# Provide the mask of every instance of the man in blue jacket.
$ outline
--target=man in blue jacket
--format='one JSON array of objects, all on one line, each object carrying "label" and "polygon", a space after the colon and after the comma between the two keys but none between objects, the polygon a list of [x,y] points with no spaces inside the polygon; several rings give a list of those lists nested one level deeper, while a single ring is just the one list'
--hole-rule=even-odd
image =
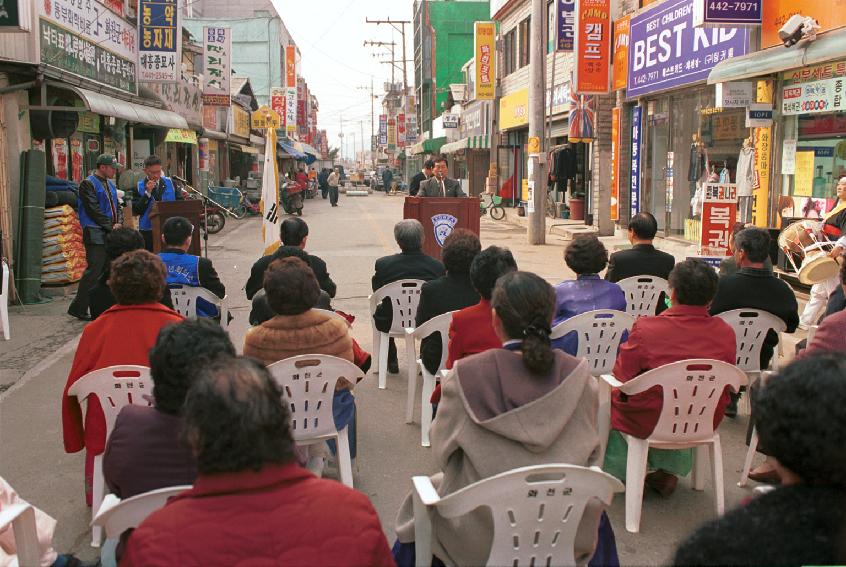
[{"label": "man in blue jacket", "polygon": [[181,199],[180,191],[176,190],[171,179],[162,174],[162,163],[160,158],[154,154],[144,160],[144,169],[145,177],[139,180],[133,195],[133,215],[139,217],[139,230],[145,239],[145,248],[149,251],[153,251],[152,223],[149,216],[155,201],[172,201]]},{"label": "man in blue jacket", "polygon": [[79,218],[83,231],[83,240],[86,253],[87,267],[78,285],[77,294],[68,309],[68,314],[82,320],[90,320],[89,309],[89,291],[98,281],[105,267],[106,259],[105,243],[106,237],[112,230],[122,225],[122,216],[116,188],[112,180],[115,176],[119,164],[113,155],[103,154],[96,159],[96,171],[80,183],[77,207]]}]

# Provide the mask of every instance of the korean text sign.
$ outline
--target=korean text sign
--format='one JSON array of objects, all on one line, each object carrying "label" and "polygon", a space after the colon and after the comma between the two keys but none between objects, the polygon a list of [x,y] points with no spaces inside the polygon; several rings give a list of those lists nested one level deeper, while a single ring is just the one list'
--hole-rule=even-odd
[{"label": "korean text sign", "polygon": [[496,24],[492,22],[475,22],[474,26],[476,75],[475,80],[475,99],[480,100],[493,100],[495,93],[495,51]]},{"label": "korean text sign", "polygon": [[693,27],[693,0],[670,0],[632,18],[630,32],[629,60],[627,83],[627,94],[630,98],[706,80],[712,68],[722,60],[746,54],[750,42],[747,28],[720,28],[706,29]]},{"label": "korean text sign", "polygon": [[296,60],[296,47],[290,45],[285,48],[285,72],[286,94],[286,103],[285,122],[286,131],[289,135],[296,133],[297,125],[297,83]]},{"label": "korean text sign", "polygon": [[640,156],[641,149],[640,144],[642,129],[642,113],[643,107],[637,106],[632,109],[631,144],[631,217],[640,212],[640,165],[641,161]]},{"label": "korean text sign", "polygon": [[576,0],[556,0],[557,38],[556,50],[562,52],[571,52],[574,50],[575,36],[575,12]]},{"label": "korean text sign", "polygon": [[611,193],[611,220],[615,221],[619,220],[619,199],[620,191],[618,166],[619,168],[620,134],[620,126],[621,110],[618,106],[612,109],[612,123],[611,134],[612,138],[611,149],[611,173],[610,177]]},{"label": "korean text sign", "polygon": [[204,105],[217,106],[230,106],[231,50],[231,29],[223,27],[203,27],[204,42],[203,55],[204,60],[203,95]]},{"label": "korean text sign", "polygon": [[613,64],[613,90],[618,90],[626,87],[627,80],[631,17],[628,15],[614,22]]},{"label": "korean text sign", "polygon": [[703,186],[704,196],[702,218],[701,244],[700,253],[704,255],[716,256],[725,255],[728,250],[728,240],[732,227],[736,220],[737,210],[737,190],[735,184],[725,183],[708,183]]},{"label": "korean text sign", "polygon": [[138,30],[139,34],[138,63],[139,80],[146,82],[181,82],[181,29],[179,0],[139,0],[138,11]]},{"label": "korean text sign", "polygon": [[609,88],[611,36],[613,32],[610,14],[610,0],[579,0],[576,12],[576,42],[575,51],[577,55],[577,59],[575,68],[573,90],[578,94],[603,94],[608,92]]}]

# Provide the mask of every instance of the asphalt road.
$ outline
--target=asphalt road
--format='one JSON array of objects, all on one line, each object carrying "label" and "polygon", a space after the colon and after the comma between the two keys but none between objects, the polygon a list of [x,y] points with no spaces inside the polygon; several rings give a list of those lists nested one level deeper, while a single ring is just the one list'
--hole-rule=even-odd
[{"label": "asphalt road", "polygon": [[[59,520],[54,545],[60,552],[72,552],[84,558],[93,558],[98,552],[89,546],[89,510],[85,507],[82,489],[83,453],[68,455],[62,449],[60,421],[60,398],[82,324],[65,315],[69,299],[57,299],[47,305],[11,307],[13,340],[0,344],[0,475],[12,484],[21,495]],[[340,207],[332,209],[324,199],[306,201],[304,218],[311,225],[307,249],[325,260],[339,289],[334,306],[358,317],[352,332],[365,349],[372,350],[367,298],[375,259],[395,251],[391,227],[402,216],[402,198],[375,194],[365,197],[341,197]],[[414,424],[404,424],[405,360],[400,348],[401,375],[389,377],[388,390],[378,391],[373,373],[356,388],[359,421],[357,461],[354,466],[356,488],[369,495],[381,518],[390,543],[394,541],[393,526],[397,509],[411,486],[411,476],[435,472],[429,450],[419,446],[419,406],[416,410]],[[678,543],[702,522],[714,518],[714,495],[709,477],[704,493],[692,491],[689,479],[682,479],[676,494],[666,499],[648,491],[645,497],[640,534],[628,534],[624,528],[624,494],[619,494],[609,512],[623,565],[667,565]],[[230,220],[223,232],[210,238],[209,255],[226,285],[235,318],[230,330],[233,340],[240,351],[247,326],[248,301],[242,291],[252,263],[261,253],[260,222],[257,217],[240,221]],[[553,283],[572,277],[562,261],[563,243],[557,236],[541,247],[527,247],[523,230],[483,218],[482,245],[494,244],[511,247],[521,269],[535,271]],[[736,506],[752,492],[736,486],[745,453],[744,438],[747,419],[745,415],[721,425],[727,507]]]}]

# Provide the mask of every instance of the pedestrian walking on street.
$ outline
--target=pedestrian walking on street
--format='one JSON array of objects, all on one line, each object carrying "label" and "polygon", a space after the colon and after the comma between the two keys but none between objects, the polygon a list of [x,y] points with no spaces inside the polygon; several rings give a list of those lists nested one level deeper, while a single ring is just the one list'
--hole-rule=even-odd
[{"label": "pedestrian walking on street", "polygon": [[337,207],[339,198],[339,189],[340,177],[337,167],[328,175],[327,182],[330,203],[332,207]]},{"label": "pedestrian walking on street", "polygon": [[386,167],[383,171],[382,174],[383,189],[387,194],[391,190],[391,186],[393,181],[393,173],[390,168]]},{"label": "pedestrian walking on street", "polygon": [[116,187],[111,179],[115,177],[119,164],[113,155],[103,154],[96,159],[96,171],[80,183],[79,189],[78,206],[79,219],[83,230],[83,239],[86,255],[87,267],[78,285],[76,297],[68,308],[68,314],[82,320],[90,320],[89,307],[89,292],[96,284],[104,270],[106,261],[105,241],[109,233],[122,225],[122,215]]},{"label": "pedestrian walking on street", "polygon": [[329,190],[328,179],[331,171],[327,168],[323,168],[317,177],[318,186],[320,190],[323,199],[327,199]]}]

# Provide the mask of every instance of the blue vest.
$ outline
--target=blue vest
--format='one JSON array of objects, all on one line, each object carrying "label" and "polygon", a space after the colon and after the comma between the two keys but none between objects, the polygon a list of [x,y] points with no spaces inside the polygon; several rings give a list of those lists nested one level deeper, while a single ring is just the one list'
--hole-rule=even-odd
[{"label": "blue vest", "polygon": [[[112,225],[119,220],[113,217],[108,195],[105,188],[99,179],[95,175],[91,175],[86,179],[93,184],[96,194],[100,209],[106,216],[112,218]],[[100,227],[88,214],[82,202],[82,198],[79,196],[77,206],[80,223],[83,228],[90,227]],[[110,191],[117,213],[120,214],[120,208],[118,200],[116,188],[112,182],[108,180],[108,190]]]},{"label": "blue vest", "polygon": [[[151,196],[146,209],[140,217],[139,222],[139,229],[145,231],[152,230],[152,224],[149,218],[149,214],[152,208],[155,199]],[[162,177],[164,182],[165,188],[162,194],[161,201],[176,201],[176,193],[171,179],[167,177]],[[137,190],[139,196],[145,195],[145,180],[143,179],[138,182]]]},{"label": "blue vest", "polygon": [[[200,287],[198,268],[199,262],[199,257],[187,253],[165,252],[158,254],[165,265],[167,274],[166,279],[168,285],[181,285],[193,287]],[[218,317],[218,311],[216,306],[200,298],[197,302],[197,312],[199,316],[206,317]]]}]

